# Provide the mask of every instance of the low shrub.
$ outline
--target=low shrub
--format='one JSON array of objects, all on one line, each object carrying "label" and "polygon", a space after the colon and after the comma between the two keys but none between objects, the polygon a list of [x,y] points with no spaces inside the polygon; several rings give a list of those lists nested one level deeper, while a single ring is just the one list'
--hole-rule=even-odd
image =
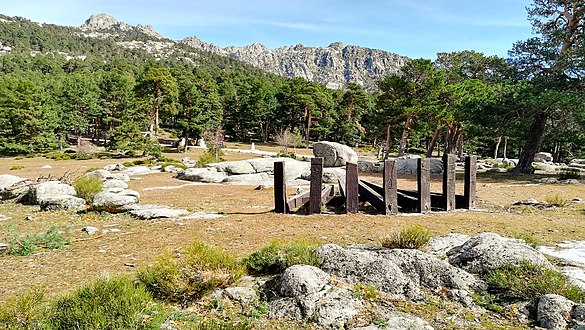
[{"label": "low shrub", "polygon": [[297,157],[295,153],[293,152],[280,152],[274,157],[285,157],[295,159],[297,159]]},{"label": "low shrub", "polygon": [[36,251],[40,247],[50,249],[57,249],[69,244],[71,243],[67,238],[63,236],[55,226],[51,227],[46,233],[40,234],[29,234],[23,235],[17,232],[11,224],[6,227],[8,234],[7,240],[8,248],[8,254],[13,255],[18,255],[23,256],[28,255]]},{"label": "low shrub", "polygon": [[81,177],[74,182],[74,186],[78,197],[85,199],[90,205],[92,203],[95,196],[96,195],[103,190],[103,181],[96,177]]},{"label": "low shrub", "polygon": [[0,326],[6,327],[8,329],[41,329],[46,317],[45,291],[41,289],[43,288],[36,286],[26,292],[11,299],[5,304],[0,306]]},{"label": "low shrub", "polygon": [[172,256],[168,253],[155,260],[155,264],[139,271],[138,278],[155,298],[165,301],[178,303],[185,305],[198,299],[214,289],[228,286],[245,274],[245,269],[237,259],[221,249],[196,241],[178,258]]},{"label": "low shrub", "polygon": [[176,168],[180,168],[184,170],[188,168],[187,167],[185,164],[176,162],[164,162],[159,164],[163,169],[166,167],[171,165],[175,167]]},{"label": "low shrub", "polygon": [[568,281],[565,275],[553,269],[533,264],[527,261],[522,261],[519,266],[511,265],[505,265],[489,272],[485,275],[485,280],[488,285],[488,291],[497,296],[499,300],[506,302],[524,300],[531,300],[546,294],[557,294],[579,303],[585,302],[585,292]]},{"label": "low shrub", "polygon": [[15,166],[11,166],[9,170],[13,171],[17,170],[21,170],[25,168],[24,166],[20,165],[13,165]]},{"label": "low shrub", "polygon": [[570,169],[562,169],[558,176],[558,180],[564,180],[573,179],[577,179],[577,180],[581,179],[581,175],[579,171],[578,170]]},{"label": "low shrub", "polygon": [[292,265],[301,264],[318,266],[318,261],[313,252],[317,245],[306,240],[298,240],[296,241],[286,242],[274,241],[257,251],[252,253],[242,261],[250,273],[255,274],[276,274],[281,272]]},{"label": "low shrub", "polygon": [[197,167],[204,167],[208,164],[220,162],[224,161],[223,157],[222,159],[221,157],[221,153],[219,158],[216,158],[214,153],[209,151],[207,151],[199,156],[197,160]]},{"label": "low shrub", "polygon": [[381,245],[388,248],[407,249],[417,249],[422,247],[430,240],[431,236],[430,231],[422,226],[418,224],[402,229],[398,232],[393,233],[386,237],[381,240]]},{"label": "low shrub", "polygon": [[569,204],[569,200],[563,197],[558,193],[556,194],[551,196],[547,196],[545,197],[545,201],[548,205],[558,207],[564,207],[568,205]]},{"label": "low shrub", "polygon": [[111,279],[101,279],[82,287],[71,294],[57,300],[52,304],[48,320],[49,328],[60,329],[144,329],[159,326],[162,322],[158,307],[143,286],[134,284],[129,278],[113,278]]},{"label": "low shrub", "polygon": [[381,297],[380,291],[374,286],[370,284],[362,283],[357,282],[353,286],[353,295],[357,298],[364,300],[372,301],[376,301],[380,299]]}]

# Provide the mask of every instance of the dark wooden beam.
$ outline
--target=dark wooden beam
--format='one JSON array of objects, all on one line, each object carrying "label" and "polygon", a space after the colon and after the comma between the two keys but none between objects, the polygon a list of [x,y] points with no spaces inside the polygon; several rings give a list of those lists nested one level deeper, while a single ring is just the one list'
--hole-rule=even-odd
[{"label": "dark wooden beam", "polygon": [[417,211],[421,213],[428,213],[431,209],[430,179],[430,158],[418,158],[417,161],[417,177],[418,199]]},{"label": "dark wooden beam", "polygon": [[455,190],[456,186],[456,155],[452,154],[444,154],[443,159],[443,174],[442,187],[443,201],[444,205],[440,206],[446,211],[450,211],[456,208]]},{"label": "dark wooden beam", "polygon": [[287,200],[287,206],[289,211],[302,207],[304,205],[309,202],[309,197],[310,191],[308,190],[294,196]]},{"label": "dark wooden beam", "polygon": [[287,213],[286,185],[285,174],[285,166],[284,162],[274,162],[274,190],[275,212],[278,213]]},{"label": "dark wooden beam", "polygon": [[327,205],[335,196],[335,192],[334,185],[328,185],[322,190],[321,197],[321,204],[323,205]]},{"label": "dark wooden beam", "polygon": [[463,204],[463,208],[470,209],[474,209],[476,206],[476,184],[477,162],[477,156],[467,156],[465,159],[464,200]]},{"label": "dark wooden beam", "polygon": [[322,206],[321,202],[322,182],[322,177],[323,167],[324,161],[322,157],[316,157],[311,159],[311,170],[310,193],[309,210],[309,214],[317,214],[321,212],[321,208]]},{"label": "dark wooden beam", "polygon": [[359,179],[358,185],[359,197],[360,201],[365,202],[369,202],[373,207],[382,212],[384,212],[385,207],[384,202],[382,195],[377,192],[365,182]]},{"label": "dark wooden beam", "polygon": [[384,165],[383,182],[384,210],[385,215],[396,215],[398,212],[397,182],[397,171],[396,160],[385,160]]},{"label": "dark wooden beam", "polygon": [[359,209],[358,183],[358,169],[357,164],[347,163],[346,168],[345,191],[342,192],[345,196],[346,213],[358,213]]}]

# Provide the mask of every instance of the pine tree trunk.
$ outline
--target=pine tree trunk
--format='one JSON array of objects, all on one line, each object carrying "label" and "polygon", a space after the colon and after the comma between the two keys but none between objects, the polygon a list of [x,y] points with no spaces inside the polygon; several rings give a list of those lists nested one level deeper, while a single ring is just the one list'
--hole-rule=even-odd
[{"label": "pine tree trunk", "polygon": [[512,171],[515,173],[520,173],[525,174],[534,172],[534,167],[533,169],[532,164],[535,155],[539,150],[543,134],[546,126],[547,114],[544,112],[539,112],[535,117],[534,121],[531,126],[529,130],[527,138],[523,148],[520,154],[519,161],[517,167]]},{"label": "pine tree trunk", "polygon": [[406,147],[407,140],[409,135],[412,123],[412,118],[413,117],[409,116],[406,119],[405,124],[401,138],[399,147],[398,156],[400,156],[404,155]]},{"label": "pine tree trunk", "polygon": [[433,152],[440,135],[440,125],[437,125],[437,127],[434,134],[432,139],[430,143],[427,151],[426,156],[428,158],[432,157],[432,152]]},{"label": "pine tree trunk", "polygon": [[495,148],[493,160],[497,159],[499,148],[502,138],[500,135],[497,139],[496,145]]},{"label": "pine tree trunk", "polygon": [[383,159],[385,160],[389,157],[391,144],[391,125],[388,125],[387,130],[386,141],[384,149],[384,155]]},{"label": "pine tree trunk", "polygon": [[506,159],[507,159],[507,149],[508,137],[506,137],[508,136],[504,137],[504,141],[503,154],[503,158]]}]

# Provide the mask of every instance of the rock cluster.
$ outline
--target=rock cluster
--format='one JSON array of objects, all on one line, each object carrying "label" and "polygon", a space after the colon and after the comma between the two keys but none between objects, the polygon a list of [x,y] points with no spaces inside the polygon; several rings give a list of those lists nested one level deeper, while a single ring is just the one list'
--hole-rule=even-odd
[{"label": "rock cluster", "polygon": [[90,16],[80,28],[82,31],[105,32],[110,32],[132,36],[147,36],[159,39],[159,38],[164,38],[159,34],[149,25],[143,26],[144,25],[131,26],[123,22],[119,22],[113,17],[107,14],[104,13]]}]

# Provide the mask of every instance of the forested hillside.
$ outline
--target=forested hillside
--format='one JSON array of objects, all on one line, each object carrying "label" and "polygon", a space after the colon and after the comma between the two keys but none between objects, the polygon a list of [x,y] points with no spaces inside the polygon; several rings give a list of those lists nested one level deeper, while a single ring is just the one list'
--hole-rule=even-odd
[{"label": "forested hillside", "polygon": [[111,38],[91,37],[76,28],[37,24],[21,18],[0,16],[0,154],[7,155],[46,152],[76,142],[72,137],[82,136],[105,142],[107,149],[125,152],[142,151],[157,152],[157,140],[152,138],[162,129],[193,140],[210,131],[222,130],[229,140],[271,141],[277,133],[288,129],[307,142],[327,139],[349,144],[371,145],[392,152],[418,152],[430,155],[439,150],[449,152],[471,152],[493,157],[496,145],[507,143],[507,157],[520,157],[519,172],[529,172],[534,152],[551,151],[558,160],[585,156],[584,61],[584,5],[579,2],[538,1],[531,7],[529,14],[537,33],[534,38],[514,44],[508,60],[471,51],[438,54],[437,61],[420,59],[408,62],[398,74],[391,75],[378,82],[379,91],[369,93],[359,86],[351,83],[345,90],[330,90],[319,84],[299,78],[287,79],[268,74],[236,60],[201,51],[179,43],[165,50],[164,56],[150,52],[146,48],[122,46],[125,42],[157,40],[149,35],[119,35]]}]

